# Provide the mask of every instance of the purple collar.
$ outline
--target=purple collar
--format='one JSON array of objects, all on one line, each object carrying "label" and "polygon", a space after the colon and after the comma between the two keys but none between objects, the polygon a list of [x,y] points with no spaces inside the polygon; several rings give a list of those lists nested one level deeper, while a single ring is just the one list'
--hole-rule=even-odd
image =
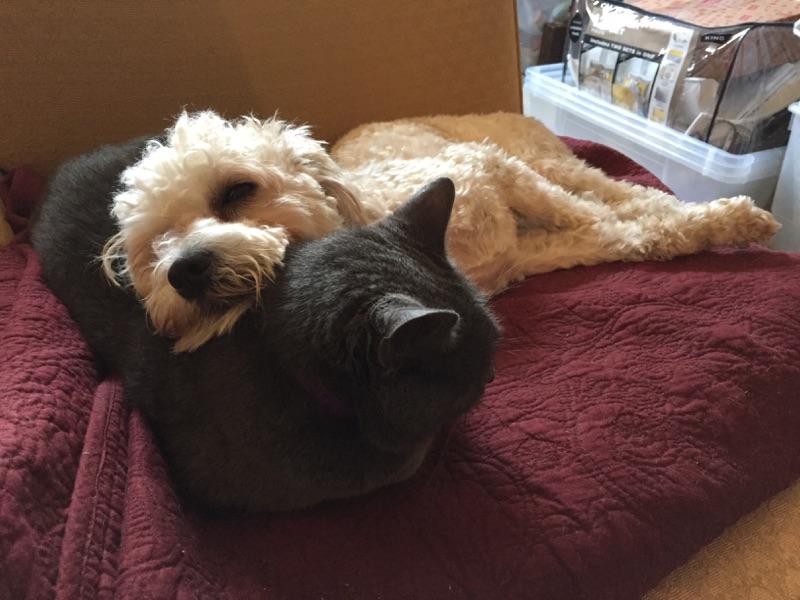
[{"label": "purple collar", "polygon": [[345,417],[354,415],[354,408],[351,401],[342,398],[337,396],[331,392],[317,379],[306,376],[299,375],[295,377],[298,383],[310,396],[316,400],[318,406],[324,414],[339,417]]}]

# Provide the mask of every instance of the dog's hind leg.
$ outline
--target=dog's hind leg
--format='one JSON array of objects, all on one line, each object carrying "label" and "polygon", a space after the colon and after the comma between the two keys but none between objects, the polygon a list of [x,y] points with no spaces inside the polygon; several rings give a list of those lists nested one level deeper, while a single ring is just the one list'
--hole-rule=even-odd
[{"label": "dog's hind leg", "polygon": [[724,198],[705,203],[680,203],[679,210],[668,225],[675,234],[675,239],[665,236],[661,243],[663,247],[656,246],[654,250],[663,252],[663,259],[686,253],[683,248],[688,247],[690,252],[699,251],[708,247],[729,245],[741,246],[753,243],[765,243],[776,233],[780,225],[769,212],[755,206],[752,200],[744,195],[731,198]]},{"label": "dog's hind leg", "polygon": [[567,189],[551,181],[520,160],[513,158],[506,160],[503,165],[504,172],[498,178],[505,184],[500,192],[507,207],[515,216],[518,222],[518,229],[521,234],[527,229],[543,229],[549,231],[558,231],[566,229],[574,229],[592,223],[601,218],[609,218],[613,212],[609,207],[574,195]]},{"label": "dog's hind leg", "polygon": [[515,256],[504,256],[503,272],[495,274],[498,281],[515,281],[529,275],[582,265],[588,266],[605,262],[628,261],[664,260],[701,251],[716,246],[743,245],[766,242],[780,227],[769,213],[754,206],[748,197],[736,197],[700,204],[676,204],[666,210],[646,212],[633,219],[602,219],[584,227],[559,231],[532,231],[520,237]]},{"label": "dog's hind leg", "polygon": [[529,167],[541,174],[544,178],[585,199],[597,201],[612,206],[633,199],[645,188],[625,182],[612,179],[599,168],[592,167],[577,157],[571,155],[556,159],[549,158],[526,161]]},{"label": "dog's hind leg", "polygon": [[[458,206],[448,232],[448,247],[455,262],[480,289],[490,295],[501,291],[514,281],[528,274],[602,261],[597,259],[596,240],[583,241],[582,238],[604,221],[614,222],[619,221],[608,206],[578,198],[548,181],[516,159],[506,159],[497,165],[493,179],[493,190],[497,200],[493,208],[486,213],[481,209],[488,206],[486,200],[476,195],[462,198],[463,209]],[[536,253],[520,247],[523,240],[536,247]],[[531,240],[539,240],[538,247]],[[536,264],[527,258],[534,257]]]},{"label": "dog's hind leg", "polygon": [[529,231],[560,231],[580,228],[596,221],[603,212],[611,214],[607,207],[572,196],[527,167],[523,162],[506,154],[495,146],[469,143],[452,147],[440,154],[444,165],[449,167],[448,173],[456,183],[457,196],[448,231],[448,250],[451,257],[470,279],[482,289],[489,292],[504,286],[508,281],[495,280],[505,271],[506,258],[515,256],[519,238]]},{"label": "dog's hind leg", "polygon": [[[546,229],[577,228],[586,223],[595,223],[597,227],[613,224],[628,236],[634,235],[645,255],[662,253],[665,258],[696,251],[715,245],[732,245],[754,242],[765,242],[777,231],[778,224],[768,212],[756,207],[750,199],[743,196],[721,199],[705,203],[688,203],[660,190],[636,185],[621,184],[624,190],[612,189],[613,202],[597,202],[583,195],[572,195],[570,188],[543,184],[541,179],[550,182],[541,174],[514,160],[509,166],[514,178],[513,193],[506,194],[506,201],[511,210],[529,219],[531,225],[544,225]],[[618,245],[624,249],[630,246],[630,239],[620,239]],[[601,172],[595,169],[596,173],[610,182]]]}]

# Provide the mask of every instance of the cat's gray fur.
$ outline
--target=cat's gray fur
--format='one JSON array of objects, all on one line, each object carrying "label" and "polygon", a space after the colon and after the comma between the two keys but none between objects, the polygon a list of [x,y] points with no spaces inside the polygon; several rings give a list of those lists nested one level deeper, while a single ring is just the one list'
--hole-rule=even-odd
[{"label": "cat's gray fur", "polygon": [[32,241],[40,253],[46,282],[63,301],[106,369],[121,374],[127,397],[147,414],[161,443],[177,483],[190,496],[209,506],[278,510],[298,508],[329,499],[356,495],[408,477],[417,469],[436,433],[477,403],[490,376],[498,329],[484,302],[445,257],[444,236],[453,201],[453,183],[442,179],[429,186],[391,217],[372,227],[344,230],[325,239],[290,247],[280,278],[265,290],[262,307],[243,318],[230,335],[213,340],[191,354],[172,354],[169,340],[151,335],[144,312],[131,291],[112,287],[101,273],[97,259],[104,242],[116,231],[108,207],[121,170],[140,156],[142,140],[122,146],[110,146],[68,162],[55,175],[35,227]]}]

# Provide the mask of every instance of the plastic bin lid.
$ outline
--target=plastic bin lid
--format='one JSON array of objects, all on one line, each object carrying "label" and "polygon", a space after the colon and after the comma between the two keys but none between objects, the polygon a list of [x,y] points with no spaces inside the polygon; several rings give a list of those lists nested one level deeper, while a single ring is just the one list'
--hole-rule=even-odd
[{"label": "plastic bin lid", "polygon": [[[615,105],[606,102],[561,80],[563,63],[526,68],[525,84],[533,87],[566,110],[580,115],[615,137],[632,141],[643,149],[683,165],[705,176],[730,183],[738,183],[777,175],[781,165],[785,147],[769,149],[750,154],[735,155]],[[571,79],[567,71],[567,80]]]}]

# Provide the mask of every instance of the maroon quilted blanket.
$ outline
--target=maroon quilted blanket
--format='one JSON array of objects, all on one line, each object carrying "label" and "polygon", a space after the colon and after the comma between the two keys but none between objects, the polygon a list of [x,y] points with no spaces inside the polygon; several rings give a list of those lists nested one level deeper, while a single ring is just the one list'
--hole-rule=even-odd
[{"label": "maroon quilted blanket", "polygon": [[[118,383],[98,380],[87,349],[64,309],[41,283],[36,255],[25,243],[0,250],[0,598],[83,598],[448,599],[634,599],[746,511],[800,475],[800,258],[756,248],[710,252],[665,263],[613,264],[536,276],[493,302],[506,330],[496,377],[483,403],[463,419],[411,481],[362,498],[292,514],[247,516],[201,513],[182,503],[174,492],[159,451],[142,416],[125,408]],[[653,183],[647,174],[611,151],[575,144],[578,151],[615,174]]]}]

